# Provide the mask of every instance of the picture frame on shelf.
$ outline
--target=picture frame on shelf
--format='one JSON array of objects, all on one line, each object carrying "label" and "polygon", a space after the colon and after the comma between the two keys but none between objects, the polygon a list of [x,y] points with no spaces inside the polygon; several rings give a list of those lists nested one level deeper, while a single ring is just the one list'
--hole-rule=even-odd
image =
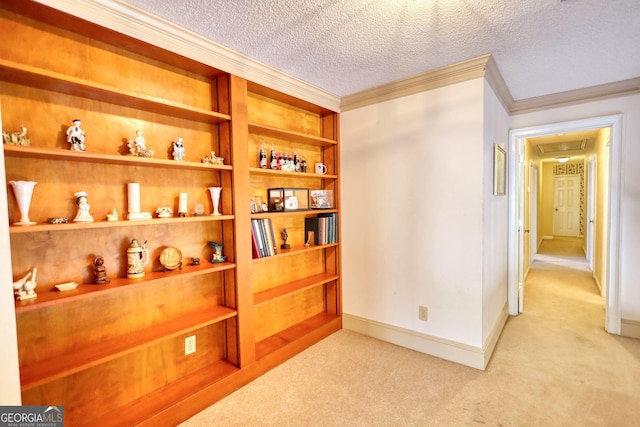
[{"label": "picture frame on shelf", "polygon": [[504,196],[506,193],[506,153],[504,149],[498,144],[494,144],[494,165],[493,194],[497,196]]}]

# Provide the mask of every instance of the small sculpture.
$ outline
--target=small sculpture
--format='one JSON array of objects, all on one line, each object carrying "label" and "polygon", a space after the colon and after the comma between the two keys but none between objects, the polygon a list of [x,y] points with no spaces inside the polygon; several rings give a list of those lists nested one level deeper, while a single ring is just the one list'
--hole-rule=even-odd
[{"label": "small sculpture", "polygon": [[86,191],[75,192],[74,195],[76,198],[76,203],[78,206],[78,211],[73,221],[76,222],[92,222],[94,221],[93,217],[89,214],[90,206],[88,200]]},{"label": "small sculpture", "polygon": [[174,160],[178,161],[182,161],[185,153],[185,151],[183,143],[183,139],[184,138],[180,137],[176,140],[178,141],[173,142],[173,151],[172,153]]},{"label": "small sculpture", "polygon": [[226,261],[226,257],[222,255],[222,251],[223,247],[222,244],[215,242],[211,241],[207,244],[214,249],[214,253],[211,262],[214,263],[221,263],[225,261]]},{"label": "small sculpture", "polygon": [[281,245],[281,249],[290,249],[291,247],[288,243],[287,245],[288,234],[286,230],[286,228],[285,227],[282,231],[281,236],[283,240],[283,244]]},{"label": "small sculpture", "polygon": [[111,213],[106,215],[108,221],[118,221],[119,219],[119,215],[115,207]]},{"label": "small sculpture", "polygon": [[128,145],[129,149],[131,155],[138,157],[142,157],[149,158],[153,157],[155,151],[146,149],[146,141],[142,134],[140,130],[136,130],[136,135],[134,139],[129,141],[127,145]]},{"label": "small sculpture", "polygon": [[85,131],[80,128],[81,124],[81,119],[73,119],[73,125],[68,128],[66,133],[67,135],[67,140],[71,145],[69,150],[78,151],[85,151],[86,148],[85,143]]},{"label": "small sculpture", "polygon": [[159,206],[155,212],[158,214],[158,218],[169,218],[172,216],[173,212],[171,208],[167,206],[161,206],[160,208]]},{"label": "small sculpture", "polygon": [[14,282],[13,283],[14,293],[17,299],[22,301],[23,300],[29,299],[37,297],[35,290],[37,284],[35,280],[36,278],[37,268],[32,268],[34,269],[22,278]]},{"label": "small sculpture", "polygon": [[93,270],[95,278],[95,284],[103,284],[110,283],[110,280],[107,276],[106,272],[106,268],[104,265],[104,257],[100,256],[95,257],[93,262],[94,266],[94,270]]},{"label": "small sculpture", "polygon": [[200,265],[200,258],[196,257],[194,257],[193,256],[192,261],[189,265],[191,266],[195,266]]},{"label": "small sculpture", "polygon": [[211,156],[206,156],[202,159],[202,163],[209,164],[219,165],[223,165],[224,163],[224,158],[218,157],[215,156],[215,152],[211,150]]},{"label": "small sculpture", "polygon": [[30,139],[26,136],[27,128],[23,125],[21,125],[21,130],[17,132],[11,133],[3,132],[3,138],[5,144],[13,145],[28,146],[30,145]]}]

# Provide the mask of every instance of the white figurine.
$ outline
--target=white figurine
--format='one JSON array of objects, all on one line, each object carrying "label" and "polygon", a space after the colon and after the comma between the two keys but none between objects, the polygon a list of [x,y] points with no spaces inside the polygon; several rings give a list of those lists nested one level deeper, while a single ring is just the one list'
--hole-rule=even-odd
[{"label": "white figurine", "polygon": [[76,203],[78,206],[78,211],[76,216],[73,221],[76,222],[92,222],[94,221],[93,217],[89,214],[90,206],[88,203],[87,193],[84,191],[73,193],[76,198]]},{"label": "white figurine", "polygon": [[184,138],[180,137],[176,140],[178,141],[173,142],[173,151],[172,153],[174,160],[178,161],[182,161],[185,153],[185,151],[183,143],[183,139]]},{"label": "white figurine", "polygon": [[113,213],[107,214],[107,220],[110,221],[118,221],[119,219],[119,215],[116,209],[114,208],[112,212]]},{"label": "white figurine", "polygon": [[21,130],[17,132],[11,133],[3,132],[3,137],[5,144],[13,145],[28,146],[30,145],[30,139],[26,136],[27,130],[25,126],[21,124]]},{"label": "white figurine", "polygon": [[34,269],[25,276],[17,281],[13,282],[14,294],[18,300],[24,300],[28,299],[35,298],[37,295],[35,291],[37,284],[35,280],[36,278],[37,268],[32,268]]},{"label": "white figurine", "polygon": [[156,213],[158,214],[158,218],[167,218],[171,217],[173,212],[171,208],[167,206],[162,206],[157,208]]},{"label": "white figurine", "polygon": [[129,141],[128,144],[129,150],[131,155],[138,157],[143,157],[150,158],[154,156],[154,151],[146,149],[146,141],[142,134],[140,130],[136,130],[136,135],[134,139]]},{"label": "white figurine", "polygon": [[67,129],[67,141],[71,144],[70,149],[76,151],[85,151],[86,148],[85,143],[85,132],[80,128],[81,124],[81,119],[73,119],[73,125]]}]

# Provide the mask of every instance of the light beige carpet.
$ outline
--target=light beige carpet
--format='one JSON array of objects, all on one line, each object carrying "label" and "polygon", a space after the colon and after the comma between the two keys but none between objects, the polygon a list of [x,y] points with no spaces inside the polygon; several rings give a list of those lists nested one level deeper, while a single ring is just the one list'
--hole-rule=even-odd
[{"label": "light beige carpet", "polygon": [[635,426],[640,425],[640,341],[607,334],[604,330],[604,303],[586,266],[580,246],[570,239],[554,239],[543,244],[539,258],[532,266],[525,286],[525,313],[509,319],[486,371],[480,371],[360,335],[351,331],[341,330],[183,423],[183,427],[214,426]]}]

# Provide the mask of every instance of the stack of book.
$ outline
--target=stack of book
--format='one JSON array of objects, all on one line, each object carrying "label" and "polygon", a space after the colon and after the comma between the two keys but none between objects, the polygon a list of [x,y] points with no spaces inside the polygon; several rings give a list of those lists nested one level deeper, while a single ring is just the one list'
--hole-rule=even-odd
[{"label": "stack of book", "polygon": [[305,236],[309,236],[309,232],[313,232],[314,237],[313,240],[314,245],[321,245],[337,243],[338,234],[337,219],[337,213],[327,213],[325,214],[318,214],[317,217],[309,218],[305,218]]},{"label": "stack of book", "polygon": [[252,238],[253,258],[259,258],[276,255],[277,253],[277,247],[271,219],[268,218],[264,219],[251,219],[252,227]]}]

